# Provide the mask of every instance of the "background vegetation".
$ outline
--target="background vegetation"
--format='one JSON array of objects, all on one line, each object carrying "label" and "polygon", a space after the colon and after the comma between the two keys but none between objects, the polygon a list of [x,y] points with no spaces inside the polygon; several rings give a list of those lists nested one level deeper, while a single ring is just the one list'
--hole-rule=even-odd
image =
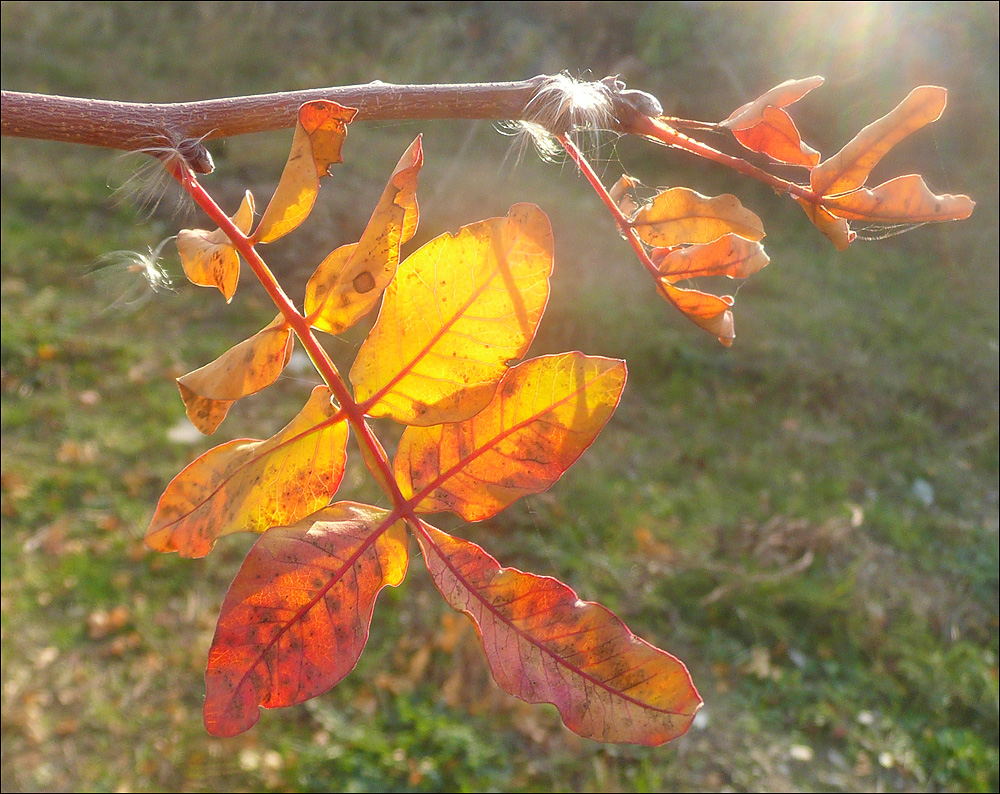
[{"label": "background vegetation", "polygon": [[[618,414],[590,452],[551,490],[465,532],[509,565],[558,577],[688,663],[707,704],[689,735],[664,748],[604,747],[567,733],[552,709],[518,704],[492,686],[472,631],[437,599],[418,563],[401,589],[383,595],[361,665],[334,691],[301,707],[266,713],[256,729],[233,740],[210,739],[201,728],[202,672],[219,605],[251,538],[231,536],[203,561],[147,553],[141,539],[159,492],[186,461],[223,439],[271,434],[297,410],[313,377],[299,367],[263,395],[240,402],[213,441],[191,437],[172,378],[204,363],[267,322],[274,310],[248,280],[226,312],[215,294],[188,286],[127,310],[115,301],[136,284],[122,269],[94,269],[99,256],[120,249],[142,250],[199,218],[141,205],[128,157],[65,145],[4,139],[2,151],[2,787],[6,790],[863,790],[998,790],[998,522],[997,5],[993,3],[688,3],[102,4],[5,2],[2,7],[2,87],[123,99],[168,101],[369,81],[432,82],[522,78],[543,72],[620,73],[630,85],[656,93],[671,113],[715,120],[783,79],[824,73],[829,83],[795,108],[805,136],[828,153],[922,82],[948,86],[946,118],[902,146],[881,173],[923,172],[937,192],[968,192],[980,203],[973,219],[835,253],[792,204],[729,174],[648,145],[606,140],[596,155],[611,182],[625,169],[652,185],[686,185],[706,193],[735,192],[764,218],[772,264],[738,294],[736,346],[727,351],[660,302],[597,202],[571,168],[523,158],[486,122],[356,125],[320,206],[302,231],[269,248],[269,260],[294,286],[332,248],[358,236],[397,156],[417,131],[426,133],[420,243],[447,228],[505,212],[513,201],[534,200],[552,217],[558,251],[553,299],[534,353],[572,349],[627,358],[631,381]],[[234,209],[245,186],[265,198],[284,163],[290,132],[213,143],[218,169],[205,183]],[[360,466],[349,470],[342,494],[376,498]],[[364,327],[328,345],[346,365],[364,334]]]}]

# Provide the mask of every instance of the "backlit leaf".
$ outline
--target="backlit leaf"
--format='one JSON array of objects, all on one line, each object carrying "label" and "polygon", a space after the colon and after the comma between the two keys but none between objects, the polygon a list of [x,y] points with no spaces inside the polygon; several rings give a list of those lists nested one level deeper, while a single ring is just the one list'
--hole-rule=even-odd
[{"label": "backlit leaf", "polygon": [[359,242],[338,248],[323,261],[308,282],[305,297],[305,312],[314,327],[332,334],[341,333],[374,308],[386,287],[395,275],[399,261],[401,245],[411,239],[417,228],[418,210],[416,199],[417,176],[424,160],[419,136],[401,157]]},{"label": "backlit leaf", "polygon": [[844,219],[891,224],[935,222],[965,219],[971,215],[975,204],[967,195],[934,195],[919,175],[912,174],[895,178],[872,189],[862,189],[824,200],[823,206],[836,216]]},{"label": "backlit leaf", "polygon": [[494,515],[525,494],[539,493],[549,488],[592,443],[617,406],[627,375],[623,361],[570,353],[533,359],[507,371],[491,402],[479,413],[463,422],[425,427],[409,427],[402,435],[394,462],[394,471],[404,497],[412,499],[418,512],[454,511],[468,521],[480,521]]},{"label": "backlit leaf", "polygon": [[358,111],[327,100],[317,100],[301,105],[291,148],[282,176],[254,234],[254,242],[268,243],[286,235],[302,223],[312,210],[319,188],[319,178],[328,175],[330,165],[342,162],[341,149],[347,133],[346,126],[354,117]]},{"label": "backlit leaf", "polygon": [[803,209],[812,222],[834,245],[837,250],[845,250],[857,237],[856,233],[851,230],[847,221],[834,215],[822,206],[816,203],[800,197],[792,196]]},{"label": "backlit leaf", "polygon": [[711,198],[702,195],[688,188],[678,187],[660,192],[650,204],[642,208],[631,223],[642,240],[650,246],[667,247],[683,243],[710,243],[727,233],[733,233],[750,240],[761,240],[764,235],[762,223],[754,213],[744,207],[734,195],[726,194]]},{"label": "backlit leaf", "polygon": [[768,108],[782,108],[799,100],[812,90],[823,84],[824,78],[820,76],[813,76],[808,78],[793,80],[788,80],[771,89],[752,102],[745,104],[732,113],[721,125],[735,131],[751,128],[762,121]]},{"label": "backlit leaf", "polygon": [[946,105],[947,91],[943,88],[935,86],[921,86],[916,88],[891,112],[867,126],[839,152],[813,169],[810,176],[811,189],[819,195],[831,195],[850,191],[863,185],[874,167],[889,150],[908,135],[940,117]]},{"label": "backlit leaf", "polygon": [[552,261],[552,236],[547,217],[534,204],[513,205],[506,217],[486,220],[434,239],[404,260],[385,294],[377,322],[359,352],[350,374],[358,401],[371,416],[388,417],[407,424],[426,425],[462,420],[477,413],[489,402],[510,360],[517,360],[527,351],[547,301]]},{"label": "backlit leaf", "polygon": [[476,545],[423,524],[417,534],[426,564],[439,591],[452,607],[467,614],[475,625],[496,683],[505,691],[530,703],[554,703],[568,728],[585,737],[605,742],[624,742],[654,746],[685,734],[702,702],[685,667],[678,659],[635,636],[614,614],[598,604],[581,601],[571,589],[555,579],[500,567],[496,560]]},{"label": "backlit leaf", "polygon": [[[221,228],[211,232],[203,230],[184,230],[178,232],[176,243],[186,276],[193,283],[200,286],[217,287],[223,294],[227,302],[231,301],[236,289],[239,277],[239,255]],[[247,190],[238,212],[232,218],[233,223],[244,235],[248,233],[253,223],[254,201],[251,192]]]},{"label": "backlit leaf", "polygon": [[329,388],[318,385],[301,411],[282,431],[265,441],[246,439],[232,441],[210,450],[190,464],[175,477],[161,497],[146,536],[146,545],[157,551],[176,551],[184,557],[201,557],[208,554],[218,537],[241,531],[262,532],[272,527],[293,523],[325,505],[336,491],[342,479],[346,457],[347,425],[331,402]]},{"label": "backlit leaf", "polygon": [[768,265],[770,260],[759,242],[747,240],[735,235],[727,234],[712,243],[664,249],[653,249],[651,257],[661,276],[672,283],[682,280],[702,276],[726,276],[732,278],[746,278]]},{"label": "backlit leaf", "polygon": [[700,327],[717,337],[720,343],[727,347],[731,346],[735,336],[733,316],[730,308],[735,301],[729,296],[719,296],[692,289],[684,289],[674,286],[669,277],[661,277],[658,283],[658,289],[661,295]]},{"label": "backlit leaf", "polygon": [[779,108],[766,107],[763,111],[761,120],[752,127],[733,130],[734,136],[747,149],[765,154],[775,161],[809,167],[816,165],[820,159],[820,153],[803,142],[793,121],[786,111]]},{"label": "backlit leaf", "polygon": [[176,379],[190,420],[203,433],[212,434],[225,417],[232,403],[244,396],[258,392],[275,381],[289,361],[293,346],[293,333],[280,314],[265,329],[235,346],[211,363]]},{"label": "backlit leaf", "polygon": [[211,735],[232,736],[251,728],[260,718],[260,707],[272,708],[297,704],[326,692],[353,669],[366,643],[375,599],[385,585],[397,586],[404,578],[407,565],[407,537],[403,521],[393,521],[386,510],[343,501],[313,514],[291,526],[275,528],[265,533],[249,552],[224,601],[209,656],[206,678],[205,724]]}]

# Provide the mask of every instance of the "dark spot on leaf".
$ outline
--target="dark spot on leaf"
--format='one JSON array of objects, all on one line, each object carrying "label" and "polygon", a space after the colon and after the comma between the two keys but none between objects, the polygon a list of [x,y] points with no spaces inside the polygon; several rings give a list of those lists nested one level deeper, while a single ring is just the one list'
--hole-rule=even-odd
[{"label": "dark spot on leaf", "polygon": [[358,294],[363,294],[368,292],[375,288],[375,280],[371,273],[365,270],[353,279],[353,287]]}]

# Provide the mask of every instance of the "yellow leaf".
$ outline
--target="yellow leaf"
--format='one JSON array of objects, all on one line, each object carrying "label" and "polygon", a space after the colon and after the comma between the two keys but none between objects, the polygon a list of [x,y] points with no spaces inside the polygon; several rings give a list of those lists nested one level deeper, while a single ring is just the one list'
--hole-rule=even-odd
[{"label": "yellow leaf", "polygon": [[341,333],[374,308],[386,287],[394,276],[399,262],[400,246],[411,239],[416,230],[418,219],[416,196],[417,175],[424,161],[419,136],[401,157],[359,243],[339,247],[323,261],[308,282],[305,297],[305,312],[314,328],[334,334]]},{"label": "yellow leaf", "polygon": [[434,239],[404,261],[385,294],[378,320],[360,351],[351,372],[357,400],[369,414],[418,426],[461,420],[477,413],[489,402],[510,361],[520,359],[530,344],[547,301],[552,261],[552,236],[547,217],[533,204],[515,204],[506,217],[486,220]]},{"label": "yellow leaf", "polygon": [[190,464],[175,477],[161,497],[146,535],[147,546],[158,551],[176,551],[184,557],[201,557],[206,555],[219,537],[236,532],[263,532],[271,527],[291,524],[326,505],[339,486],[344,472],[348,426],[331,402],[329,388],[318,385],[301,411],[282,431],[265,441],[246,439],[232,441],[210,450]]},{"label": "yellow leaf", "polygon": [[946,89],[935,86],[921,86],[916,88],[895,108],[886,115],[865,127],[842,150],[811,170],[810,182],[812,191],[823,196],[846,192],[862,186],[873,168],[890,149],[911,133],[938,119],[945,108],[947,97]]},{"label": "yellow leaf", "polygon": [[317,100],[301,105],[290,153],[279,183],[254,234],[254,241],[264,243],[271,242],[287,234],[299,226],[311,212],[319,189],[319,179],[327,174],[331,164],[342,162],[341,149],[347,133],[346,126],[354,117],[358,111],[327,100]]},{"label": "yellow leaf", "polygon": [[[239,255],[221,228],[211,232],[203,230],[185,230],[178,232],[176,243],[186,276],[193,283],[200,286],[214,286],[220,289],[228,304],[234,295],[239,277]],[[238,212],[232,218],[234,225],[244,234],[248,233],[252,225],[254,212],[254,201],[251,192],[247,190]]]},{"label": "yellow leaf", "polygon": [[293,349],[293,334],[280,314],[265,329],[235,346],[211,363],[176,380],[190,420],[203,433],[212,434],[225,417],[232,403],[244,396],[258,392],[275,381],[288,362]]},{"label": "yellow leaf", "polygon": [[704,196],[688,188],[679,187],[666,190],[658,194],[650,204],[642,208],[633,220],[632,225],[644,242],[651,246],[666,247],[684,243],[710,243],[727,233],[733,233],[749,240],[761,240],[764,235],[762,223],[754,213],[743,207],[737,198],[729,193],[712,198]]},{"label": "yellow leaf", "polygon": [[393,468],[403,496],[414,501],[418,512],[454,511],[470,522],[492,517],[521,496],[547,490],[591,444],[615,410],[625,384],[626,372],[623,361],[571,353],[532,359],[508,371],[491,401],[483,410],[464,422],[406,429],[400,441]]}]

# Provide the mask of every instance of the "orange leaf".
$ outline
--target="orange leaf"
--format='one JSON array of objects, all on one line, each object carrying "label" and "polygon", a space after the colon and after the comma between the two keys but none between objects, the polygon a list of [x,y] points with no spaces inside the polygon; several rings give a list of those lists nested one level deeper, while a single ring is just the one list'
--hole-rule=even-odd
[{"label": "orange leaf", "polygon": [[173,479],[161,497],[146,535],[146,545],[157,551],[176,551],[186,557],[206,556],[219,537],[240,531],[263,532],[271,527],[293,523],[325,505],[336,491],[342,479],[346,459],[347,425],[331,402],[329,388],[318,385],[301,411],[282,431],[265,441],[246,439],[232,441],[210,450],[190,464]]},{"label": "orange leaf", "polygon": [[834,245],[837,250],[845,250],[857,237],[856,233],[851,231],[847,221],[835,216],[821,205],[801,197],[793,196],[795,200],[803,209],[812,222]]},{"label": "orange leaf", "polygon": [[823,84],[824,78],[820,76],[811,77],[795,80],[788,80],[771,89],[752,102],[745,104],[732,113],[721,125],[729,128],[734,131],[747,129],[756,125],[764,119],[765,111],[769,108],[782,108],[799,100],[812,90]]},{"label": "orange leaf", "polygon": [[539,493],[549,488],[592,443],[616,407],[624,387],[626,372],[623,361],[570,353],[533,359],[511,369],[500,383],[493,400],[480,412],[464,422],[426,427],[409,427],[402,435],[394,462],[394,472],[404,496],[415,503],[417,512],[455,511],[467,521],[480,521],[494,515],[525,494]]},{"label": "orange leaf", "polygon": [[759,242],[746,240],[733,234],[727,234],[712,243],[665,249],[653,249],[651,257],[661,276],[672,283],[682,280],[702,276],[726,276],[732,278],[746,278],[768,265],[770,260]]},{"label": "orange leaf", "polygon": [[190,420],[203,434],[212,434],[223,420],[233,402],[244,396],[258,392],[275,381],[290,359],[293,346],[293,334],[279,314],[265,329],[235,346],[211,363],[176,379]]},{"label": "orange leaf", "polygon": [[255,242],[268,243],[288,234],[302,223],[312,210],[319,188],[319,178],[328,175],[330,164],[342,162],[341,149],[347,133],[346,126],[354,117],[358,111],[327,100],[317,100],[303,104],[300,108],[291,149],[278,185],[253,236]]},{"label": "orange leaf", "polygon": [[332,334],[342,333],[373,308],[397,271],[401,245],[411,239],[416,230],[418,219],[416,196],[417,177],[424,160],[419,136],[401,157],[359,243],[338,248],[323,261],[308,282],[305,297],[305,312],[314,327]]},{"label": "orange leaf", "polygon": [[650,204],[642,208],[631,223],[643,241],[652,246],[667,247],[683,243],[710,243],[727,233],[733,233],[750,240],[759,240],[763,238],[764,232],[760,219],[752,212],[743,207],[737,198],[728,193],[710,199],[688,188],[678,187],[660,192]]},{"label": "orange leaf", "polygon": [[385,510],[344,501],[315,513],[289,527],[274,528],[263,535],[249,552],[225,599],[210,652],[206,676],[205,726],[215,736],[234,736],[252,727],[260,718],[260,707],[273,708],[301,703],[330,689],[353,669],[367,640],[375,599],[384,585],[397,586],[404,578],[407,565],[407,537],[403,521],[394,521]]},{"label": "orange leaf", "polygon": [[741,145],[753,151],[762,153],[779,162],[810,167],[819,163],[820,153],[803,142],[793,121],[786,111],[779,108],[766,107],[762,113],[762,119],[752,127],[733,129],[734,135]]},{"label": "orange leaf", "polygon": [[812,170],[810,177],[811,189],[816,193],[824,196],[847,192],[863,185],[874,167],[890,149],[911,133],[938,119],[946,106],[947,90],[936,86],[921,86],[916,88],[895,108],[886,115],[865,127],[839,152]]},{"label": "orange leaf", "polygon": [[733,317],[730,307],[735,303],[731,296],[718,296],[692,289],[684,289],[674,286],[669,277],[661,277],[658,283],[658,289],[661,295],[701,328],[716,336],[721,344],[730,347],[735,337]]},{"label": "orange leaf", "polygon": [[834,215],[844,219],[891,224],[948,221],[965,219],[971,215],[975,204],[967,195],[934,195],[928,188],[921,176],[913,174],[895,178],[872,189],[861,189],[835,197],[824,199],[823,206]]},{"label": "orange leaf", "polygon": [[603,742],[625,742],[654,746],[685,734],[702,702],[682,661],[636,637],[619,618],[599,604],[581,601],[571,589],[555,579],[500,567],[496,560],[476,545],[422,523],[417,534],[426,564],[438,589],[452,607],[466,614],[475,624],[495,681],[507,692],[530,703],[548,702],[557,707],[567,727],[581,736]]},{"label": "orange leaf", "polygon": [[552,263],[552,236],[547,217],[533,204],[514,204],[506,217],[486,220],[434,239],[406,259],[385,294],[377,322],[361,348],[350,374],[358,401],[370,415],[414,425],[428,425],[461,420],[476,414],[490,401],[508,362],[522,357],[531,342],[547,301]]},{"label": "orange leaf", "polygon": [[[231,301],[237,286],[239,275],[239,255],[221,228],[211,232],[203,230],[184,230],[178,232],[176,243],[186,276],[193,283],[200,286],[215,286],[222,292],[227,302]],[[233,224],[245,234],[249,232],[253,221],[254,209],[254,198],[248,190],[237,212],[232,218]]]}]

